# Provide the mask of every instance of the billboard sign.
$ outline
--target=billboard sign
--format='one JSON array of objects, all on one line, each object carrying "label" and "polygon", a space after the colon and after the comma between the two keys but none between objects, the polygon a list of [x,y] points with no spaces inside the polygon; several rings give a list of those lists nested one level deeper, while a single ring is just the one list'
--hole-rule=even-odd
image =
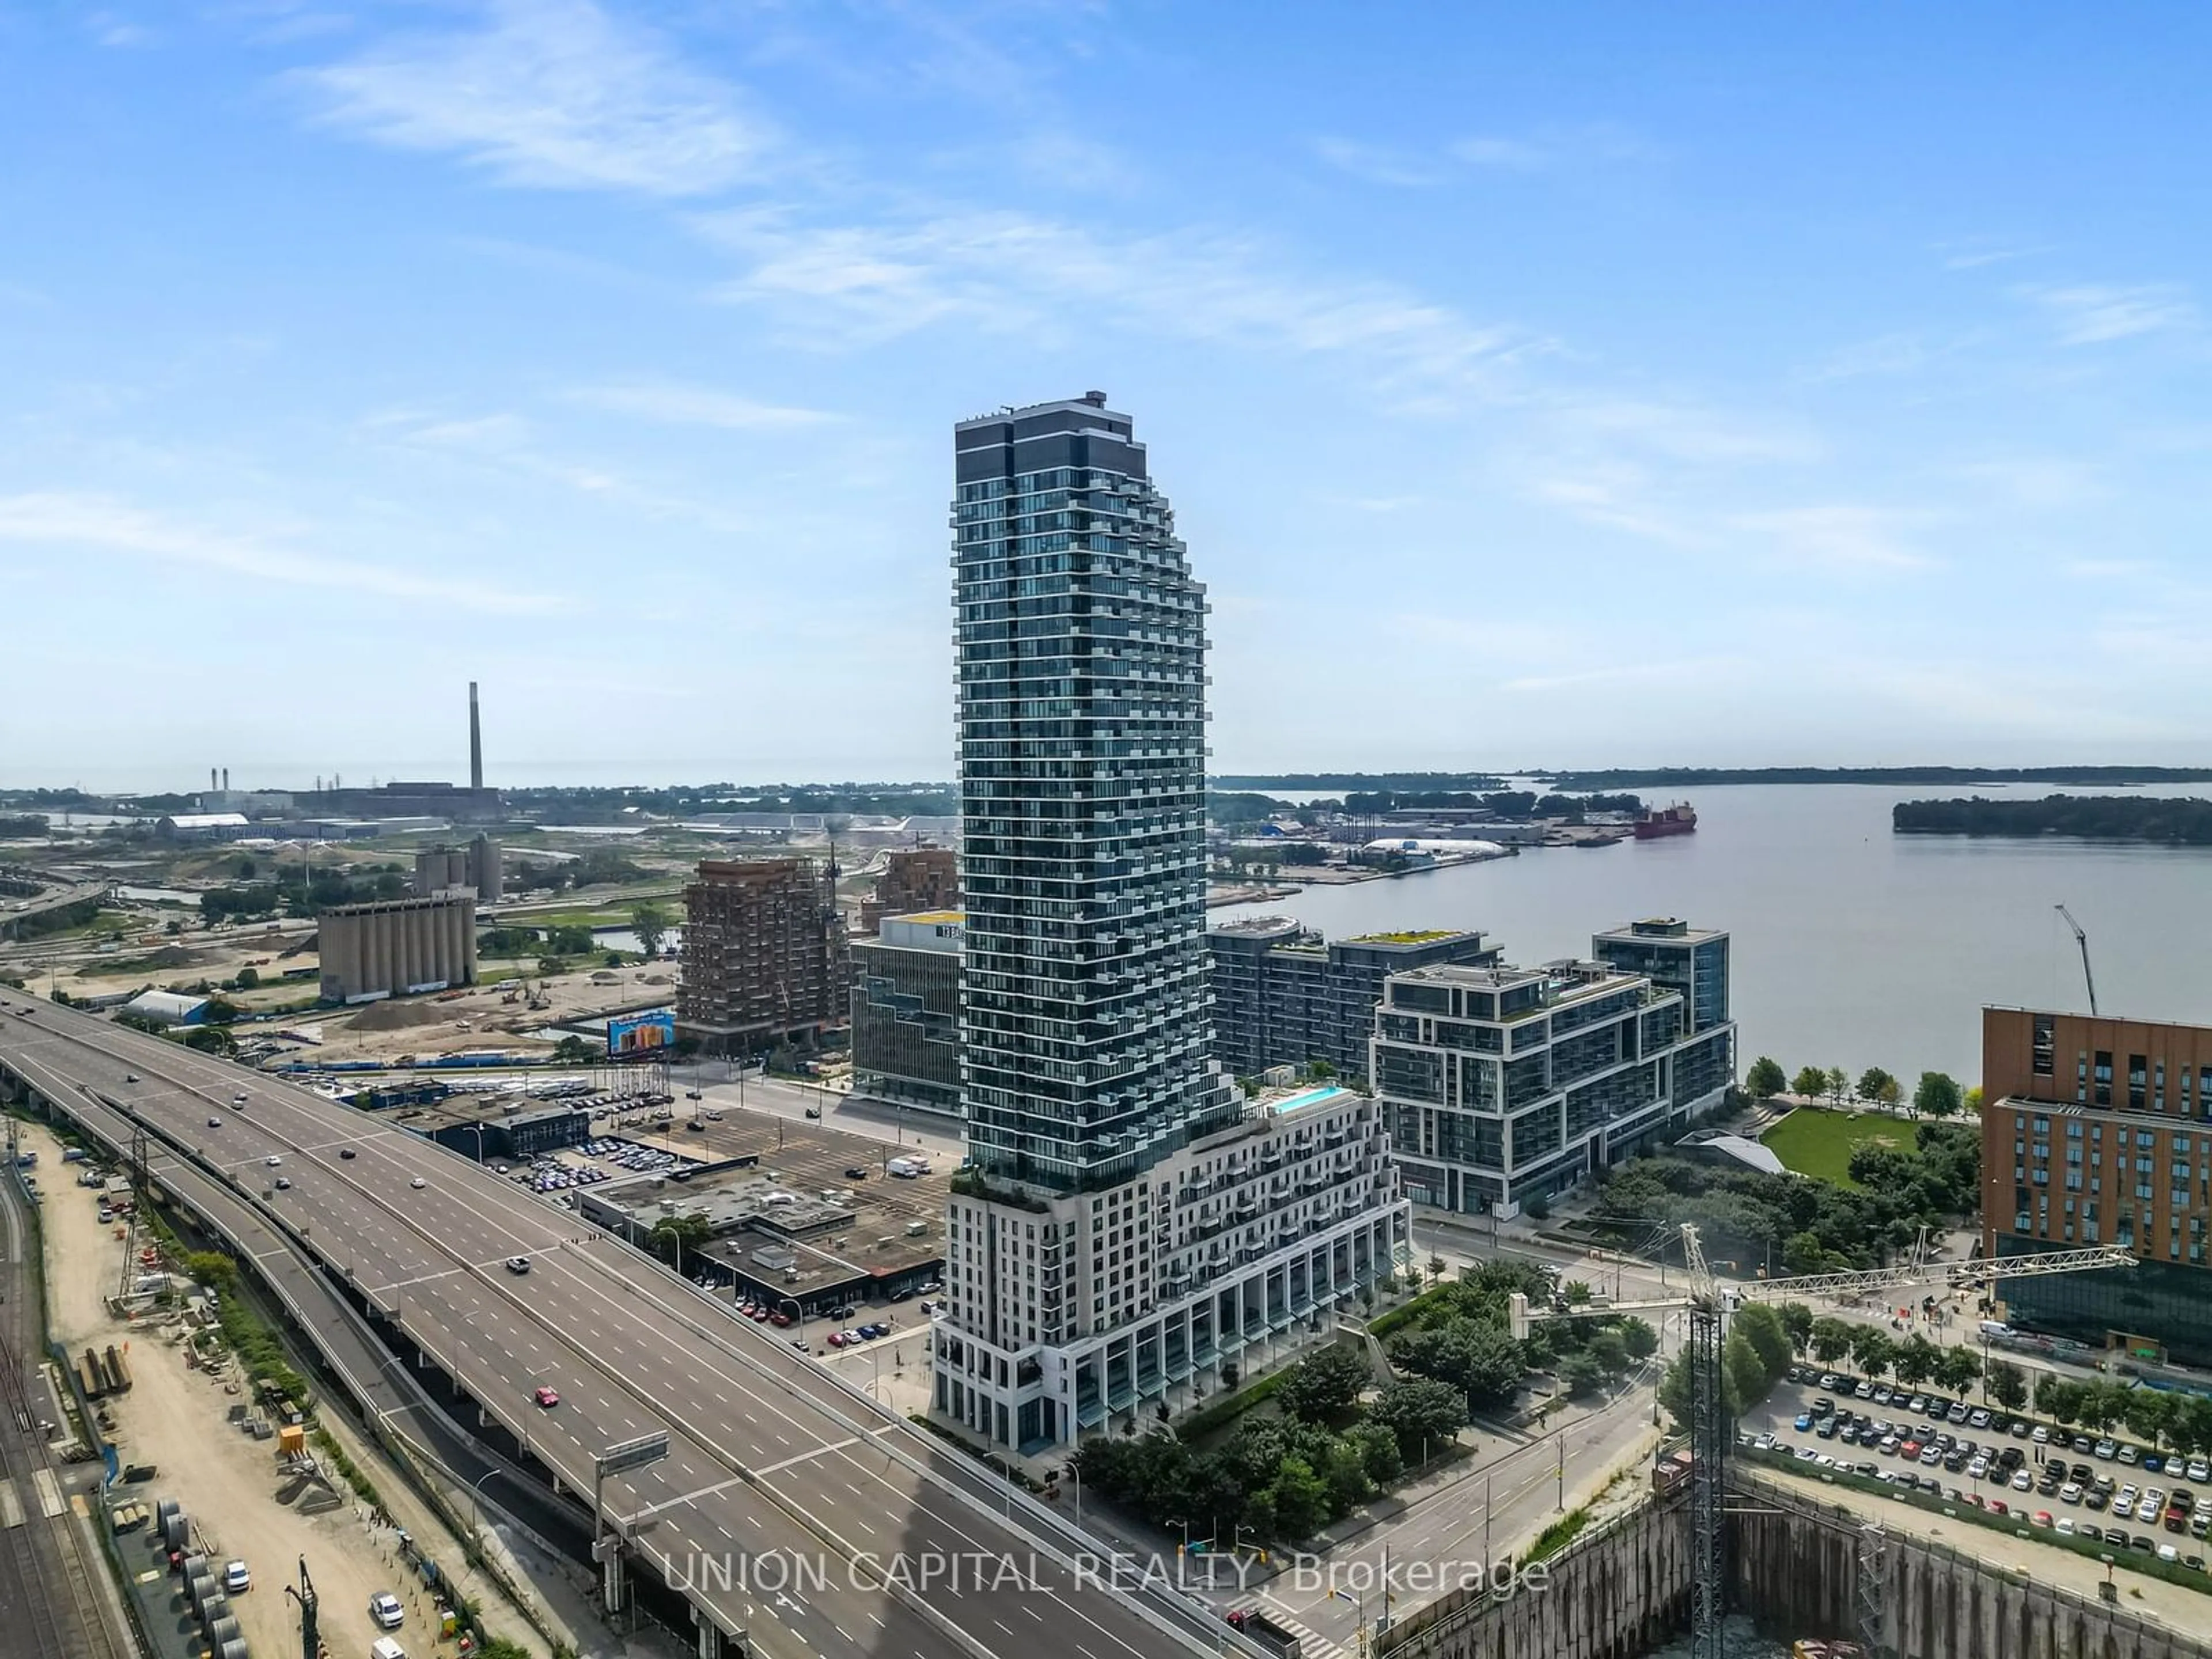
[{"label": "billboard sign", "polygon": [[674,1015],[665,1009],[613,1018],[608,1022],[606,1037],[608,1057],[615,1060],[665,1054],[675,1041]]}]

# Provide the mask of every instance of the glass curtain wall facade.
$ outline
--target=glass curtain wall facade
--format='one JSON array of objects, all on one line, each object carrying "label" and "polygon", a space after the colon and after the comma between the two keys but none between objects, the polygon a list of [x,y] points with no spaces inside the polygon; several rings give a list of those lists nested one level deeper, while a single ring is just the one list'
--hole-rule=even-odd
[{"label": "glass curtain wall facade", "polygon": [[953,505],[963,894],[968,920],[962,980],[962,1077],[971,1158],[981,1176],[1045,1193],[1090,1192],[1133,1180],[1191,1137],[1237,1121],[1231,1085],[1212,1069],[1205,915],[1204,596],[1128,420],[1093,395],[962,422],[956,429],[957,498]]}]

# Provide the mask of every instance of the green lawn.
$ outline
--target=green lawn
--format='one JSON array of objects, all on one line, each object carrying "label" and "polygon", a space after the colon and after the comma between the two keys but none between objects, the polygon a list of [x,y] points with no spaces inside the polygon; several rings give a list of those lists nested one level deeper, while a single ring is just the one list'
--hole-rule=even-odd
[{"label": "green lawn", "polygon": [[1850,1156],[1858,1146],[1867,1144],[1887,1144],[1909,1152],[1912,1146],[1913,1127],[1903,1120],[1885,1115],[1857,1114],[1799,1107],[1765,1132],[1761,1139],[1791,1170],[1844,1187],[1856,1187],[1848,1172]]}]

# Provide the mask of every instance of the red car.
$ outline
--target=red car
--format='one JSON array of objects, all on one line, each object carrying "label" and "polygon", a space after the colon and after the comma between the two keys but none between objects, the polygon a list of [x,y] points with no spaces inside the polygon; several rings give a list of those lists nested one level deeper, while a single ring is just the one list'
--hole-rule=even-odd
[{"label": "red car", "polygon": [[767,1309],[761,1307],[756,1307],[750,1312],[749,1316],[750,1319],[757,1322],[764,1322],[769,1317]]},{"label": "red car", "polygon": [[541,1407],[549,1408],[558,1407],[560,1397],[556,1390],[550,1386],[540,1386],[534,1390],[535,1402]]},{"label": "red car", "polygon": [[843,1335],[838,1333],[831,1333],[827,1339],[828,1345],[833,1348],[842,1347],[845,1342]]},{"label": "red car", "polygon": [[1923,1449],[1921,1443],[1914,1439],[1905,1439],[1899,1446],[1899,1454],[1901,1458],[1910,1461],[1917,1459]]},{"label": "red car", "polygon": [[2053,1525],[2053,1518],[2050,1511],[2039,1510],[2034,1512],[2032,1520],[2033,1526],[2048,1528]]},{"label": "red car", "polygon": [[792,1322],[791,1316],[787,1313],[779,1311],[770,1316],[771,1322],[780,1328],[787,1328]]}]

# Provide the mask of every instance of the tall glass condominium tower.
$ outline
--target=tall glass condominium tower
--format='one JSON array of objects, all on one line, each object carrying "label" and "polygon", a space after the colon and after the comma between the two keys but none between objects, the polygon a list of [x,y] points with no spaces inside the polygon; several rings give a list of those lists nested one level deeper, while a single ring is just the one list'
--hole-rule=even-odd
[{"label": "tall glass condominium tower", "polygon": [[971,1158],[985,1176],[1056,1194],[1092,1191],[1136,1178],[1190,1137],[1237,1119],[1232,1085],[1212,1069],[1206,925],[1204,598],[1130,422],[1097,393],[962,422],[956,428],[955,556],[965,953],[961,1000],[963,1089]]},{"label": "tall glass condominium tower", "polygon": [[955,553],[964,944],[961,988],[961,1070],[971,1165],[953,1176],[946,1207],[945,1300],[932,1317],[933,1411],[963,1431],[1032,1451],[1149,1411],[1170,1414],[1220,1391],[1254,1343],[1276,1347],[1329,1328],[1329,1310],[1390,1273],[1411,1226],[1376,1104],[1354,1091],[1328,1087],[1249,1103],[1213,1063],[1205,911],[1204,599],[1129,420],[1096,393],[965,421],[956,428]]}]

